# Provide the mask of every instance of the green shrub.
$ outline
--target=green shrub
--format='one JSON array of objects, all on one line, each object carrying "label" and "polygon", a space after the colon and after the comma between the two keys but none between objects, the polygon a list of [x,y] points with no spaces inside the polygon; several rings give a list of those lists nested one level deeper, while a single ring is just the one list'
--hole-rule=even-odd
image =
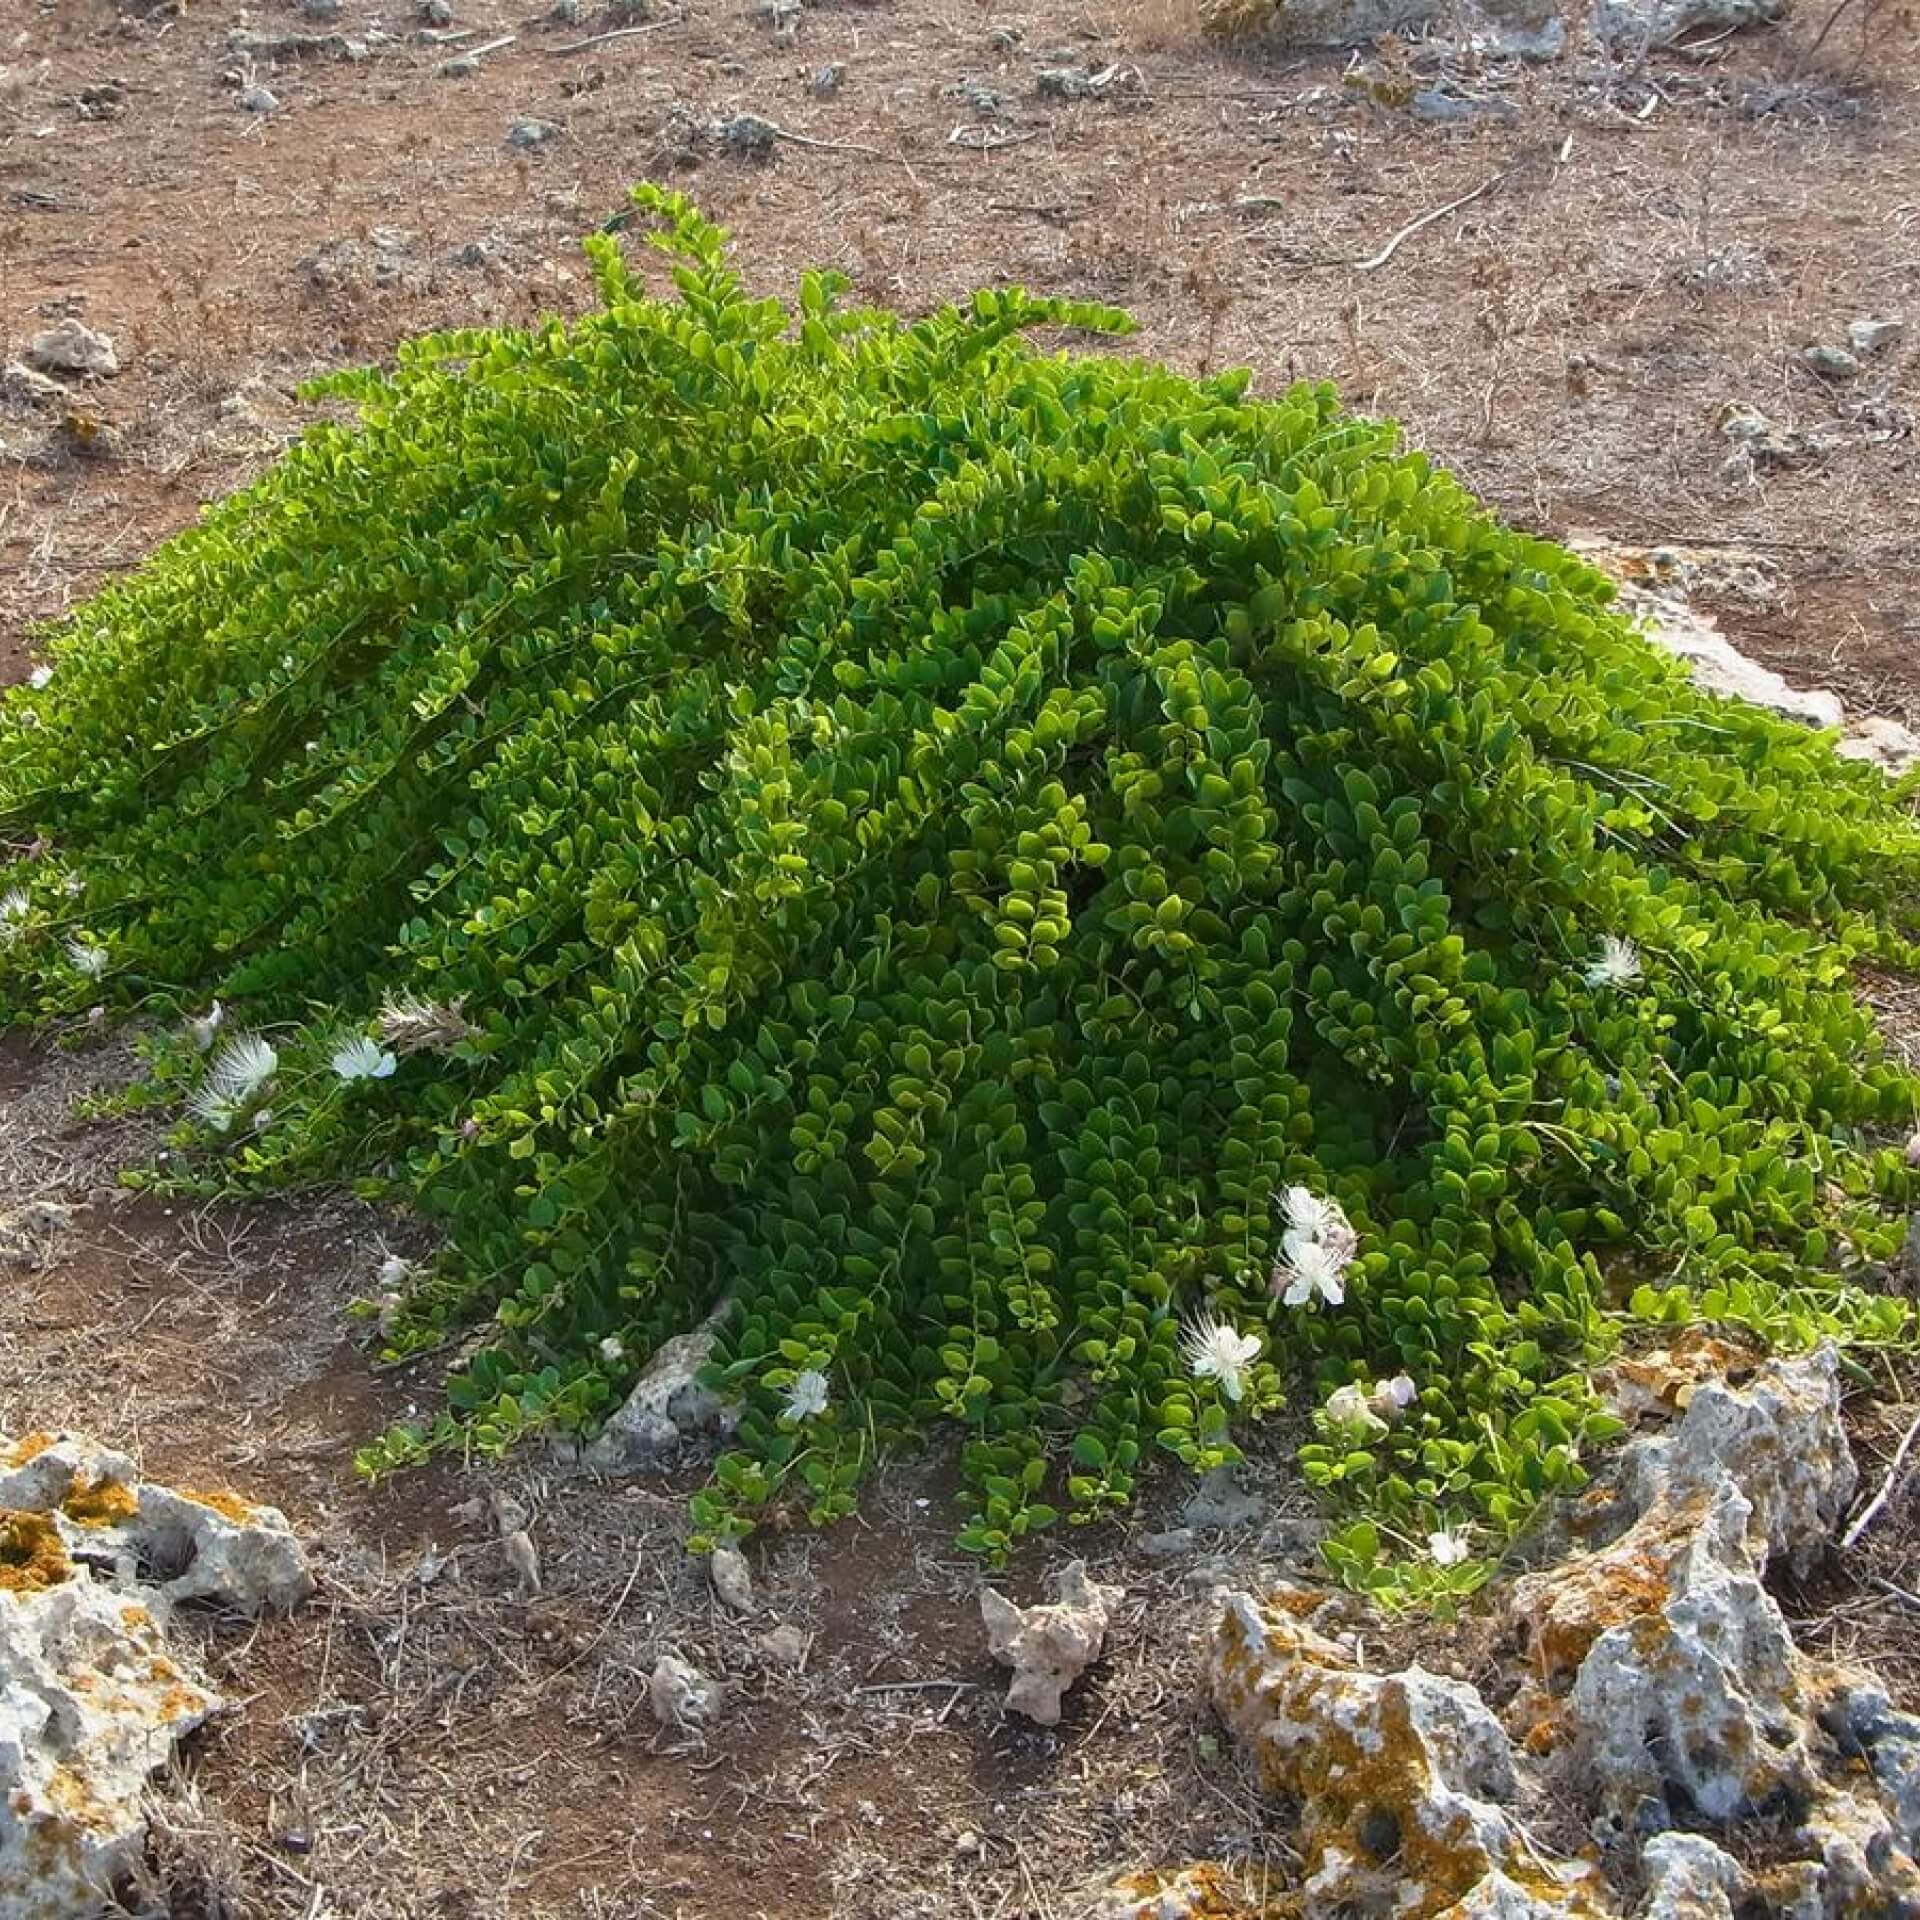
[{"label": "green shrub", "polygon": [[1245,380],[1028,348],[1032,326],[1122,331],[1122,315],[1000,291],[914,324],[840,306],[834,278],[807,275],[796,308],[743,295],[713,230],[676,198],[644,190],[679,293],[645,298],[609,237],[590,243],[605,308],[576,324],[430,337],[320,390],[356,406],[64,624],[50,681],[0,712],[0,823],[37,846],[0,883],[0,1008],[17,1021],[112,1006],[227,1013],[207,1067],[189,1028],[152,1047],[156,1087],[189,1103],[171,1178],[231,1184],[357,1173],[441,1218],[448,1251],[380,1309],[388,1349],[417,1351],[492,1313],[451,1374],[452,1415],[369,1450],[369,1465],[603,1419],[658,1342],[732,1299],[715,1369],[745,1413],[699,1519],[725,1532],[798,1488],[821,1517],[843,1511],[878,1443],[945,1418],[966,1430],[977,1549],[1125,1503],[1154,1442],[1202,1468],[1309,1374],[1321,1412],[1305,1469],[1372,1517],[1333,1549],[1352,1578],[1429,1525],[1504,1533],[1608,1431],[1586,1372],[1624,1318],[1708,1314],[1803,1339],[1824,1326],[1888,1335],[1900,1311],[1848,1280],[1892,1243],[1916,1085],[1883,1057],[1849,982],[1860,956],[1907,964],[1920,836],[1885,780],[1792,725],[1703,695],[1608,608],[1604,581],[1558,547],[1512,532],[1321,386],[1254,403]]}]

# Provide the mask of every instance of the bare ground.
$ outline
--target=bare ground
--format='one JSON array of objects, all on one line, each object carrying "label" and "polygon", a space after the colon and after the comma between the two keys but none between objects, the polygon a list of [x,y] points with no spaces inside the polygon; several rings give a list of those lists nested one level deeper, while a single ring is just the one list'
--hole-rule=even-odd
[{"label": "bare ground", "polygon": [[[269,457],[301,421],[292,384],[426,327],[575,311],[589,295],[576,247],[639,176],[672,177],[733,228],[750,278],[777,287],[807,264],[841,267],[863,297],[911,310],[1004,280],[1130,306],[1145,350],[1180,365],[1335,378],[1354,404],[1391,414],[1512,517],[1545,531],[1749,547],[1775,559],[1785,591],[1721,613],[1746,650],[1869,711],[1920,721],[1920,535],[1911,411],[1920,344],[1920,55],[1910,10],[1862,6],[1809,53],[1825,13],[1647,61],[1447,64],[1419,44],[1297,56],[1205,42],[1186,7],[1037,0],[1001,10],[924,0],[772,11],[737,0],[660,13],[644,34],[558,51],[625,22],[598,10],[567,26],[495,0],[456,4],[452,43],[424,43],[412,5],[356,6],[317,22],[291,6],[0,0],[0,347],[71,311],[117,339],[123,371],[52,415],[0,411],[0,681],[28,671],[33,624],[69,608]],[[1003,1717],[977,1622],[978,1567],[952,1549],[951,1466],[938,1453],[893,1465],[854,1522],[756,1544],[756,1614],[726,1615],[683,1550],[685,1485],[599,1482],[545,1459],[501,1475],[441,1467],[371,1491],[351,1473],[352,1448],[431,1392],[430,1380],[370,1366],[341,1311],[413,1229],[334,1198],[184,1213],[113,1190],[113,1168],[150,1146],[132,1126],[77,1127],[72,1094],[127,1070],[120,1050],[44,1054],[0,1053],[0,1207],[53,1195],[81,1209],[45,1271],[0,1271],[0,1429],[75,1426],[136,1451],[154,1476],[215,1474],[285,1507],[318,1547],[323,1596],[295,1622],[197,1622],[203,1657],[235,1708],[194,1747],[157,1817],[149,1914],[410,1920],[415,1916],[1055,1916],[1086,1877],[1144,1861],[1226,1858],[1258,1896],[1288,1883],[1287,1825],[1260,1804],[1198,1697],[1196,1640],[1212,1584],[1273,1565],[1249,1533],[1156,1558],[1142,1541],[1174,1520],[1186,1489],[1161,1483],[1135,1520],[1017,1569],[1023,1599],[1073,1546],[1130,1590],[1113,1649],[1051,1733]],[[1809,1645],[1873,1658],[1911,1704],[1920,1696],[1910,1491],[1821,1589],[1787,1596]],[[670,1649],[729,1679],[729,1711],[703,1745],[663,1737],[646,1709],[645,1674]],[[1906,314],[1910,336],[1838,384],[1807,371],[1798,352],[1864,314]],[[1821,456],[1759,472],[1735,462],[1719,419],[1733,401],[1827,443]],[[1500,1650],[1477,1620],[1395,1629],[1396,1649],[1495,1683]],[[235,57],[228,33],[386,31],[367,56]],[[1863,1473],[1877,1483],[1915,1394],[1896,1376],[1858,1408]],[[799,136],[756,161],[694,134],[700,121],[748,110]],[[500,1551],[494,1493],[526,1508],[544,1577],[529,1596]],[[1412,76],[1494,102],[1456,125],[1386,105]],[[1274,1435],[1254,1477],[1279,1512],[1308,1510]],[[1095,99],[1042,98],[1040,71],[1108,73]],[[809,1635],[804,1666],[781,1666],[759,1644],[781,1622]],[[511,33],[467,78],[441,77],[444,60]],[[532,152],[506,144],[525,116],[560,129]],[[1485,189],[1366,266],[1410,221]],[[256,82],[281,103],[264,117],[235,105]]]}]

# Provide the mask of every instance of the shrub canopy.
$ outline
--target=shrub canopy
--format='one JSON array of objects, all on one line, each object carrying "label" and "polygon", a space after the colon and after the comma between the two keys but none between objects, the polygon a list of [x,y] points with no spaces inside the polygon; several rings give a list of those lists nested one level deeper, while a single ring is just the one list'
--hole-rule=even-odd
[{"label": "shrub canopy", "polygon": [[[607,235],[589,242],[605,305],[577,323],[433,336],[320,389],[355,406],[63,624],[50,680],[0,709],[0,821],[31,853],[0,876],[0,1010],[19,1020],[112,1005],[227,1010],[210,1071],[185,1035],[151,1048],[203,1180],[362,1175],[412,1193],[446,1225],[448,1251],[381,1310],[388,1346],[410,1351],[490,1312],[453,1371],[451,1416],[370,1451],[384,1465],[460,1435],[492,1448],[540,1424],[591,1429],[662,1340],[731,1299],[715,1367],[746,1413],[701,1517],[735,1529],[791,1482],[837,1513],[878,1441],[946,1417],[966,1429],[976,1548],[1125,1501],[1153,1441],[1204,1467],[1309,1371],[1317,1393],[1405,1373],[1418,1397],[1389,1421],[1322,1421],[1305,1464],[1396,1525],[1512,1526],[1607,1427],[1584,1376],[1620,1317],[1708,1313],[1790,1333],[1896,1324],[1846,1276],[1888,1245],[1915,1082],[1884,1058],[1849,982],[1859,956],[1906,963],[1920,836],[1886,780],[1793,725],[1702,694],[1609,608],[1605,581],[1562,549],[1500,527],[1449,478],[1314,385],[1254,402],[1243,374],[1194,381],[1141,361],[1033,351],[1021,328],[1123,329],[1112,312],[995,291],[914,324],[841,306],[834,277],[807,275],[795,306],[746,297],[713,230],[675,197],[643,189],[678,297],[648,298]],[[1284,1307],[1270,1288],[1293,1186],[1338,1199],[1359,1238],[1341,1302]],[[1203,1307],[1264,1349],[1233,1379],[1194,1373],[1180,1324]],[[1361,1528],[1335,1547],[1363,1566],[1379,1536]]]}]

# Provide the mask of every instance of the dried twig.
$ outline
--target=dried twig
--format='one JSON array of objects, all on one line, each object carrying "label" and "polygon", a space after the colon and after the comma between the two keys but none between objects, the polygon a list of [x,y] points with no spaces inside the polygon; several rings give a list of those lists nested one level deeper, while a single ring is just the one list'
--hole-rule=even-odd
[{"label": "dried twig", "polygon": [[862,143],[827,140],[795,132],[756,115],[774,138],[807,147],[823,150],[845,152],[880,159],[891,159],[905,166],[906,162],[901,157]]},{"label": "dried twig", "polygon": [[1875,1497],[1850,1525],[1840,1542],[1842,1552],[1852,1548],[1888,1501],[1909,1451],[1920,1432],[1920,1414],[1917,1414],[1907,1429],[1894,1455],[1885,1477]]},{"label": "dried twig", "polygon": [[677,14],[660,20],[605,31],[565,45],[546,49],[549,54],[556,57],[574,54],[609,42],[647,34],[680,22],[685,16]]},{"label": "dried twig", "polygon": [[1502,169],[1467,193],[1418,217],[1396,232],[1375,255],[1350,263],[1356,271],[1371,271],[1386,265],[1405,241],[1428,226],[1457,211],[1489,192],[1507,176],[1508,169]]}]

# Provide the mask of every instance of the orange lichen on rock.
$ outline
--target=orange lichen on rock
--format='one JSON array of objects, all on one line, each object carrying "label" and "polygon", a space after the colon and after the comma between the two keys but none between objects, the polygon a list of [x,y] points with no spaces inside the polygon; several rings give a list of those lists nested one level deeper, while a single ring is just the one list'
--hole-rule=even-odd
[{"label": "orange lichen on rock", "polygon": [[258,1509],[229,1492],[179,1488],[180,1497],[212,1510],[237,1524],[246,1525],[254,1523],[258,1517]]},{"label": "orange lichen on rock", "polygon": [[1679,1330],[1661,1346],[1616,1359],[1595,1378],[1604,1397],[1625,1414],[1654,1414],[1684,1411],[1700,1383],[1732,1379],[1754,1372],[1765,1356],[1753,1343],[1725,1337],[1702,1325]]},{"label": "orange lichen on rock", "polygon": [[5,1462],[8,1467],[17,1468],[28,1464],[56,1444],[56,1435],[46,1431],[35,1431],[15,1442],[6,1450]]},{"label": "orange lichen on rock", "polygon": [[0,1509],[0,1590],[15,1592],[37,1592],[63,1584],[72,1577],[74,1569],[54,1520],[45,1513]]},{"label": "orange lichen on rock", "polygon": [[68,1518],[81,1525],[89,1527],[104,1527],[122,1524],[135,1518],[139,1510],[138,1496],[125,1481],[103,1476],[99,1479],[76,1478],[61,1508]]},{"label": "orange lichen on rock", "polygon": [[1698,1495],[1674,1504],[1660,1503],[1615,1544],[1515,1581],[1511,1599],[1512,1616],[1524,1630],[1539,1679],[1550,1688],[1565,1688],[1601,1633],[1656,1615],[1671,1595],[1676,1564],[1701,1529],[1707,1506],[1706,1496]]},{"label": "orange lichen on rock", "polygon": [[1390,1900],[1398,1920],[1435,1920],[1491,1876],[1506,1873],[1524,1847],[1498,1802],[1516,1790],[1511,1753],[1502,1731],[1472,1689],[1413,1668],[1387,1677],[1367,1673],[1303,1621],[1293,1595],[1282,1593],[1263,1606],[1245,1595],[1229,1596],[1214,1642],[1212,1669],[1214,1703],[1257,1760],[1268,1787],[1303,1799],[1302,1849],[1307,1861],[1307,1905],[1371,1905],[1376,1896]]},{"label": "orange lichen on rock", "polygon": [[1289,1909],[1286,1901],[1267,1902],[1251,1894],[1230,1869],[1216,1862],[1200,1862],[1176,1869],[1147,1870],[1120,1875],[1105,1891],[1095,1910],[1103,1920],[1161,1920],[1168,1915],[1177,1915],[1179,1920],[1275,1920]]}]

